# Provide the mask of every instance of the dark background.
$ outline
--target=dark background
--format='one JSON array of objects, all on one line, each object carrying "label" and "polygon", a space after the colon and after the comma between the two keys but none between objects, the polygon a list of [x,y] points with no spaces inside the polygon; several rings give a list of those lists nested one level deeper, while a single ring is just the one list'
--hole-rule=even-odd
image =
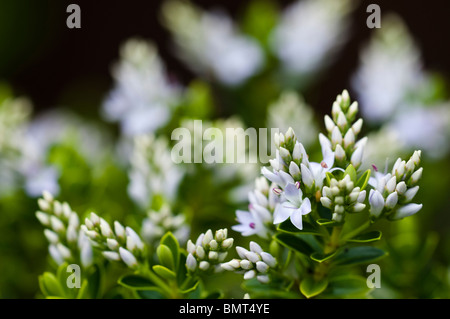
[{"label": "dark background", "polygon": [[[160,23],[159,16],[161,1],[151,0],[108,1],[76,0],[2,0],[0,14],[0,79],[9,83],[14,90],[15,94],[28,96],[33,102],[37,111],[50,107],[61,105],[67,105],[82,111],[97,109],[103,98],[113,84],[110,74],[111,65],[118,57],[118,50],[121,43],[129,37],[136,36],[151,39],[156,43],[170,73],[183,83],[187,83],[193,76],[172,54],[168,33]],[[394,11],[403,18],[421,49],[425,68],[442,74],[446,79],[450,78],[450,44],[449,40],[450,22],[450,4],[449,0],[423,1],[399,0],[379,0],[377,1],[361,1],[353,16],[352,35],[336,63],[332,65],[326,77],[320,79],[312,92],[306,92],[306,100],[320,109],[329,109],[329,104],[342,89],[349,86],[349,78],[358,65],[358,56],[361,46],[368,40],[371,30],[366,27],[367,16],[366,9],[370,2],[380,4],[382,14]],[[196,0],[192,2],[205,8],[221,7],[238,20],[247,1],[207,0]],[[66,9],[71,2],[81,6],[81,29],[67,29],[66,24],[67,15]],[[293,1],[276,1],[282,8]]]}]

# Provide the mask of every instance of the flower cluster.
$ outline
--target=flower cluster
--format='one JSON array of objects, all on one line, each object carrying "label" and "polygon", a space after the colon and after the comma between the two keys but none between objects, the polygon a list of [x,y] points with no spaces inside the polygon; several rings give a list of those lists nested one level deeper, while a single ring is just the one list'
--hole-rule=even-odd
[{"label": "flower cluster", "polygon": [[143,260],[144,260],[145,248],[144,244],[139,236],[132,228],[123,226],[117,221],[114,222],[114,231],[112,228],[105,220],[94,213],[90,213],[90,218],[85,218],[85,224],[81,225],[81,228],[96,248],[102,251],[103,256],[109,260],[116,261],[123,261],[129,268],[136,269]]},{"label": "flower cluster", "polygon": [[186,261],[186,268],[192,273],[198,271],[196,270],[207,271],[212,269],[216,272],[220,270],[219,264],[224,261],[228,254],[228,250],[233,246],[234,238],[227,238],[228,234],[227,229],[221,229],[216,231],[214,237],[210,228],[206,233],[202,233],[196,240],[195,245],[190,239],[187,244],[187,249],[188,255]]},{"label": "flower cluster", "polygon": [[170,231],[181,244],[185,244],[189,236],[190,228],[186,222],[186,216],[183,214],[174,215],[171,210],[170,205],[164,204],[158,211],[152,210],[147,213],[148,217],[143,220],[141,233],[143,238],[147,243],[156,244],[164,234]]},{"label": "flower cluster", "polygon": [[355,187],[355,185],[348,174],[341,180],[339,180],[332,178],[329,186],[324,186],[322,191],[323,195],[320,199],[323,206],[329,208],[332,212],[332,219],[339,222],[342,221],[346,212],[361,212],[366,206],[364,203],[366,196],[366,190],[361,191],[360,187]]},{"label": "flower cluster", "polygon": [[274,268],[277,264],[276,259],[271,254],[264,252],[260,245],[255,242],[251,241],[249,246],[250,250],[248,250],[240,246],[236,247],[236,251],[241,259],[234,259],[221,265],[222,268],[229,271],[233,271],[241,273],[244,273],[244,278],[246,281],[255,277],[262,283],[267,283],[270,281],[269,270]]},{"label": "flower cluster", "polygon": [[233,230],[239,232],[244,236],[250,236],[255,234],[263,238],[267,238],[270,231],[273,218],[273,213],[281,198],[272,191],[278,187],[273,183],[269,186],[267,179],[263,177],[260,177],[255,180],[255,189],[248,194],[249,203],[248,207],[249,211],[237,210],[236,213],[237,220],[239,224],[231,227]]},{"label": "flower cluster", "polygon": [[408,161],[398,158],[393,167],[391,172],[386,174],[376,171],[375,176],[370,178],[369,183],[373,188],[369,193],[370,213],[375,219],[384,216],[390,219],[400,219],[415,214],[422,208],[422,204],[410,203],[419,190],[418,182],[422,176],[423,168],[419,167],[420,161],[421,151],[415,151]]},{"label": "flower cluster", "polygon": [[42,225],[46,227],[44,234],[49,242],[49,253],[53,260],[59,265],[65,262],[76,262],[80,261],[84,267],[89,267],[93,261],[93,253],[91,245],[88,239],[80,229],[79,217],[76,212],[72,211],[70,206],[67,202],[62,203],[54,199],[48,191],[44,191],[42,198],[38,199],[38,203],[40,210],[36,212],[36,216]]},{"label": "flower cluster", "polygon": [[165,138],[157,138],[153,135],[148,134],[139,136],[134,138],[134,147],[131,159],[131,169],[129,172],[130,183],[128,186],[128,192],[131,198],[143,208],[150,207],[155,196],[161,196],[166,200],[170,202],[176,195],[178,187],[183,175],[181,168],[173,163],[170,152],[168,142]]}]

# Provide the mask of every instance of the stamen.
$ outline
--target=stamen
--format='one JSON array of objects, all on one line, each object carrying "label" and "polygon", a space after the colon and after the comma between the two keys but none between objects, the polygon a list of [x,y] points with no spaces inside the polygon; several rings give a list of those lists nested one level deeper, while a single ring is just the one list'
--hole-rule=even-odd
[{"label": "stamen", "polygon": [[372,165],[373,168],[377,173],[378,171],[377,165],[376,167],[373,163]]},{"label": "stamen", "polygon": [[272,190],[276,195],[280,195],[282,191],[281,189],[277,188],[273,188]]},{"label": "stamen", "polygon": [[324,168],[328,168],[328,166],[323,160],[320,165]]},{"label": "stamen", "polygon": [[253,229],[255,229],[255,222],[254,224],[253,222],[249,224],[249,227]]},{"label": "stamen", "polygon": [[295,183],[296,188],[297,186],[297,189],[300,189],[300,182],[298,181],[296,182]]}]

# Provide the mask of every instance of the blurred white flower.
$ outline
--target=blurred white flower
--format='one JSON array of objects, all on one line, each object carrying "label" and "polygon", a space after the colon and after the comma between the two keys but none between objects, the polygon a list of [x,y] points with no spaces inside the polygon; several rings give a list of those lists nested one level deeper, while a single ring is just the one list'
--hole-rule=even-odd
[{"label": "blurred white flower", "polygon": [[207,77],[211,76],[226,85],[237,85],[245,81],[260,69],[264,61],[263,53],[257,42],[253,39],[240,33],[229,16],[222,12],[204,12],[188,2],[174,1],[167,1],[163,6],[162,11],[165,25],[172,32],[176,48],[177,55],[194,71]]},{"label": "blurred white flower", "polygon": [[281,20],[274,30],[272,41],[272,49],[281,61],[286,72],[293,74],[302,74],[311,73],[323,68],[332,61],[333,57],[347,39],[349,26],[349,14],[352,9],[352,1],[347,0],[343,1],[327,0],[305,0],[295,2],[286,8],[282,15]]},{"label": "blurred white flower", "polygon": [[131,198],[142,207],[147,208],[151,202],[154,195],[161,195],[166,199],[170,201],[175,198],[179,184],[184,173],[179,165],[176,164],[172,161],[171,154],[167,140],[162,137],[156,138],[151,134],[134,137],[134,149],[130,159],[131,163],[131,169],[129,172],[130,183],[128,186],[128,192]]},{"label": "blurred white flower", "polygon": [[102,112],[104,117],[110,121],[120,122],[122,133],[128,136],[134,136],[138,134],[153,132],[160,127],[167,123],[170,117],[173,107],[176,102],[180,92],[180,88],[168,80],[163,62],[158,55],[157,51],[153,44],[140,39],[130,39],[122,45],[120,52],[120,62],[115,65],[112,71],[112,74],[115,80],[115,86],[103,104]]},{"label": "blurred white flower", "polygon": [[402,20],[396,15],[386,15],[382,22],[382,28],[376,30],[370,42],[362,51],[360,57],[361,63],[352,80],[352,85],[357,94],[363,117],[369,122],[379,123],[389,119],[401,104],[406,102],[408,95],[424,83],[426,76],[423,71],[419,51]]},{"label": "blurred white flower", "polygon": [[318,132],[318,128],[314,118],[314,113],[310,106],[305,103],[302,97],[293,91],[285,91],[276,102],[271,104],[268,108],[267,122],[268,128],[278,128],[282,132],[286,132],[291,127],[294,131],[299,141],[306,147],[311,146],[316,140]]}]

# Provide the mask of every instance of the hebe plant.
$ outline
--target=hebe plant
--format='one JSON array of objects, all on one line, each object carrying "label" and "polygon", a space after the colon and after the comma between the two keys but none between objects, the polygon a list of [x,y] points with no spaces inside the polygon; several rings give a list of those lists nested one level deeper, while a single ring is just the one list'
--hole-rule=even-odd
[{"label": "hebe plant", "polygon": [[253,236],[248,249],[237,246],[234,259],[231,252],[234,241],[225,228],[216,231],[208,230],[194,241],[189,240],[185,248],[180,246],[176,238],[169,232],[162,237],[156,249],[147,245],[132,228],[123,226],[116,220],[113,227],[104,219],[92,213],[80,226],[67,204],[61,210],[48,193],[39,201],[43,211],[36,214],[42,224],[50,228],[46,232],[53,258],[60,266],[57,275],[46,273],[41,278],[42,293],[47,297],[74,297],[73,293],[65,295],[64,280],[59,279],[64,262],[80,257],[80,244],[75,245],[75,235],[81,233],[90,240],[95,253],[90,258],[84,256],[88,276],[84,278],[86,292],[76,297],[102,296],[98,293],[102,280],[92,281],[92,274],[98,273],[96,278],[109,275],[99,270],[108,262],[120,263],[118,282],[122,296],[141,298],[213,298],[228,297],[227,292],[218,287],[217,291],[208,291],[203,281],[226,270],[244,275],[242,289],[253,298],[367,297],[370,290],[363,275],[358,270],[358,265],[367,265],[387,255],[385,251],[371,245],[382,237],[382,233],[374,228],[380,219],[398,220],[414,214],[422,208],[421,204],[411,203],[419,189],[418,182],[422,174],[420,163],[421,152],[416,150],[408,160],[398,159],[390,171],[381,172],[376,168],[363,170],[363,156],[368,137],[358,138],[364,120],[357,119],[358,103],[352,102],[346,90],[333,103],[331,116],[325,116],[326,135],[319,134],[323,160],[314,163],[292,129],[273,136],[277,149],[275,158],[270,161],[270,167],[262,167],[263,176],[256,180],[256,187],[249,195],[249,211],[236,211],[238,223],[231,228],[245,236]]}]

